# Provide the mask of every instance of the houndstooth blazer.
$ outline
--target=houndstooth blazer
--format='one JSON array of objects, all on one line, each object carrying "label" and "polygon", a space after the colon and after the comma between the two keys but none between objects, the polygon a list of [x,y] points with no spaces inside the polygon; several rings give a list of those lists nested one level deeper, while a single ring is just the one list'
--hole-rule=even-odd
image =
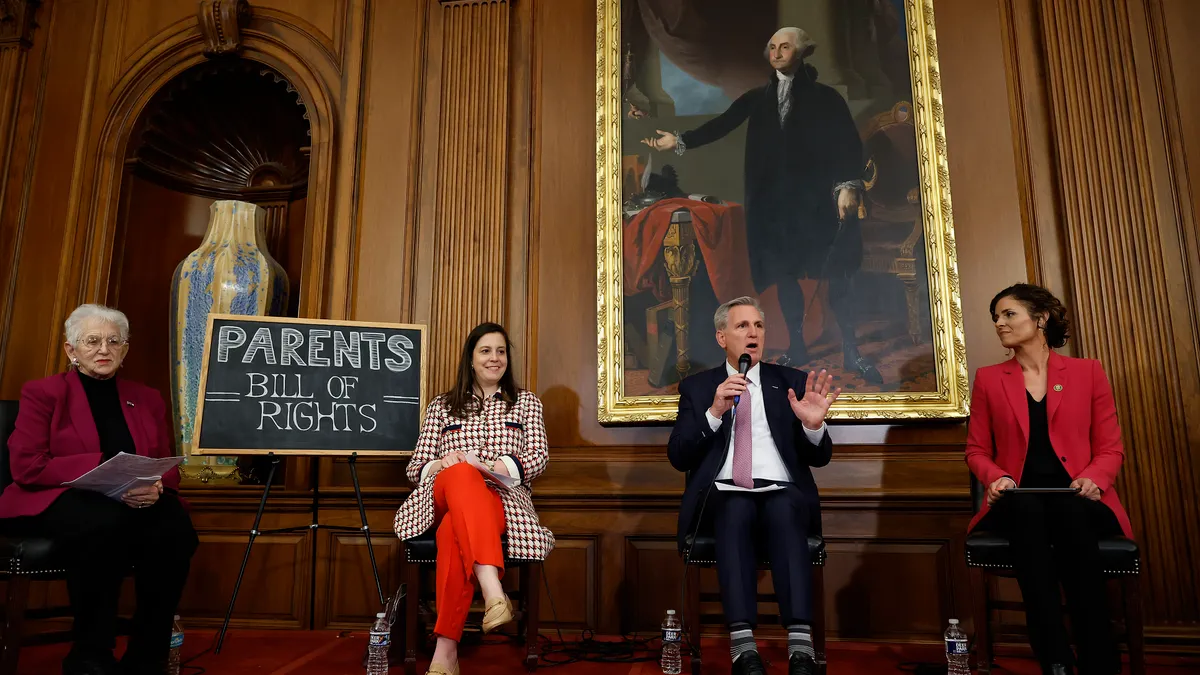
[{"label": "houndstooth blazer", "polygon": [[506,518],[507,558],[518,560],[544,560],[554,547],[554,536],[548,529],[541,527],[532,503],[529,484],[545,470],[549,457],[542,403],[532,392],[521,391],[510,411],[499,395],[488,398],[479,413],[464,419],[451,417],[442,396],[435,398],[427,409],[416,447],[407,468],[408,478],[418,485],[396,512],[393,529],[401,540],[412,539],[434,526],[435,510],[433,493],[434,473],[422,479],[422,470],[426,464],[452,452],[476,450],[482,462],[489,465],[505,454],[516,462],[521,481],[517,487],[506,491],[489,485],[500,496]]}]

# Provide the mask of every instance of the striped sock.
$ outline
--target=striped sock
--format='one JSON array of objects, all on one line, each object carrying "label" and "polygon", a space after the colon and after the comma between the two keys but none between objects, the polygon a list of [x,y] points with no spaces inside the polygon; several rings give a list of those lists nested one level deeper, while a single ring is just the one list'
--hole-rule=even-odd
[{"label": "striped sock", "polygon": [[787,626],[788,636],[788,656],[789,660],[797,653],[805,655],[815,660],[815,653],[812,641],[811,632],[811,628],[805,624],[796,624]]},{"label": "striped sock", "polygon": [[736,661],[739,657],[748,652],[758,652],[757,647],[750,624],[738,622],[730,625],[731,653],[731,662]]}]

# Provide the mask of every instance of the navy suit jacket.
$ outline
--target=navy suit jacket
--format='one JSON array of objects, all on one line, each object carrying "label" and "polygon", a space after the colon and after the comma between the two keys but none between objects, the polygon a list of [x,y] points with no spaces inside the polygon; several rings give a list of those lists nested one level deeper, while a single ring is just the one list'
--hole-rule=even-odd
[{"label": "navy suit jacket", "polygon": [[[690,376],[681,382],[678,414],[668,445],[669,460],[676,469],[687,473],[687,481],[679,515],[677,539],[681,552],[686,546],[686,539],[695,531],[697,519],[702,518],[701,505],[724,464],[732,419],[732,412],[726,412],[717,431],[712,431],[706,413],[714,398],[717,387],[729,377],[723,362],[719,367]],[[818,445],[811,442],[789,406],[788,389],[794,389],[798,396],[803,396],[807,373],[789,367],[760,363],[760,378],[768,424],[775,444],[792,481],[807,500],[811,518],[810,531],[819,532],[820,515],[818,491],[809,467],[824,467],[831,459],[833,445],[827,432]],[[703,508],[711,518],[713,504],[708,504]]]}]

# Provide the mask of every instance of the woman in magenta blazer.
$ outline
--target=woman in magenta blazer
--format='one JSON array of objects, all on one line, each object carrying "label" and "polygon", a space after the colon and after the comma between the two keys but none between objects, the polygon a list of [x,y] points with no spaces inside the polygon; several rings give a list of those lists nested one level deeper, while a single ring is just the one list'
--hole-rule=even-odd
[{"label": "woman in magenta blazer", "polygon": [[[73,366],[70,371],[25,384],[15,428],[7,443],[13,481],[0,496],[0,528],[9,533],[54,538],[68,572],[67,585],[74,616],[75,643],[63,663],[63,675],[164,675],[169,652],[173,619],[198,541],[185,507],[177,495],[179,475],[174,468],[156,484],[128,490],[118,501],[92,491],[62,487],[122,451],[158,458],[172,455],[171,432],[163,399],[154,389],[116,376],[128,349],[129,322],[123,313],[98,305],[80,305],[65,322],[66,352]],[[120,664],[114,659],[115,625],[120,587],[131,566],[136,583],[136,608],[128,647]]]},{"label": "woman in magenta blazer", "polygon": [[[1064,305],[1044,288],[1020,283],[998,293],[989,307],[1000,342],[1015,355],[1008,361],[976,371],[965,457],[971,471],[987,488],[987,503],[971,524],[971,530],[999,532],[1011,540],[1014,569],[1024,600],[1031,646],[1047,674],[1070,674],[1076,662],[1082,675],[1109,675],[1120,672],[1120,663],[1111,637],[1105,589],[1097,542],[1101,536],[1131,535],[1130,523],[1112,487],[1125,457],[1111,388],[1099,361],[1061,356],[1053,350],[1064,345],[1070,334]],[[1062,615],[1060,585],[1066,596],[1079,657],[1074,660]],[[1005,494],[1005,490],[1016,487],[1075,488],[1074,494]]]}]

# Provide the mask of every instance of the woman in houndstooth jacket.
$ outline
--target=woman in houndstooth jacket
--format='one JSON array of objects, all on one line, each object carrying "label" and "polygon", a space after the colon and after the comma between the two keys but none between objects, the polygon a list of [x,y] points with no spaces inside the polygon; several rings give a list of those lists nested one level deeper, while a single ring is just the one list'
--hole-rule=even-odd
[{"label": "woman in houndstooth jacket", "polygon": [[[505,556],[500,537],[507,533],[507,552],[509,559],[544,560],[554,545],[553,533],[541,527],[532,504],[529,484],[543,472],[549,459],[541,401],[533,393],[518,389],[508,366],[509,339],[503,326],[485,322],[471,331],[463,348],[454,388],[434,399],[427,409],[417,445],[407,469],[408,476],[417,486],[397,511],[393,527],[401,540],[416,537],[436,525],[437,553],[436,573],[437,645],[427,675],[458,675],[457,647],[474,593],[473,580],[478,581],[485,603],[483,631],[488,632],[514,619],[511,603],[500,585]],[[465,459],[471,451],[494,472],[518,479],[517,486],[505,489],[485,480]]]}]

